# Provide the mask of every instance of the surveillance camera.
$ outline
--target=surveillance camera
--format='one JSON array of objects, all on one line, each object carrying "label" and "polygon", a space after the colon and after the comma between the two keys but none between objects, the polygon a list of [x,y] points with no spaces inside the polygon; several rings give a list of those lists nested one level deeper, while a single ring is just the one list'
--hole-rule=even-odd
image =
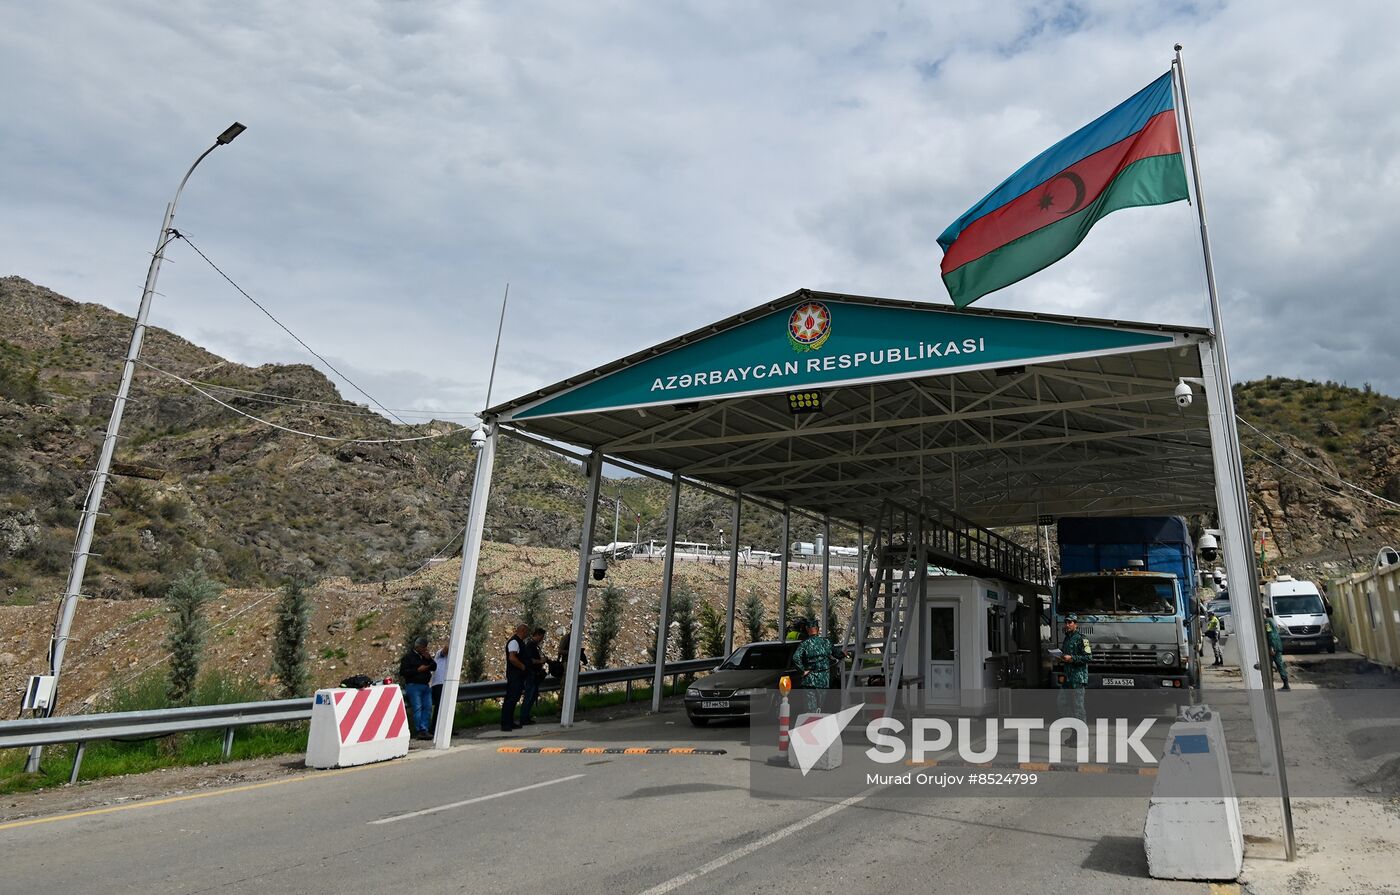
[{"label": "surveillance camera", "polygon": [[488,439],[484,428],[477,428],[472,433],[470,437],[470,442],[473,449],[479,449],[483,447]]},{"label": "surveillance camera", "polygon": [[1219,542],[1216,536],[1210,532],[1206,532],[1200,536],[1197,545],[1198,552],[1206,562],[1213,562],[1219,557]]},{"label": "surveillance camera", "polygon": [[1180,381],[1174,391],[1175,399],[1178,406],[1184,408],[1190,406],[1193,400],[1193,393],[1190,385],[1184,381]]}]

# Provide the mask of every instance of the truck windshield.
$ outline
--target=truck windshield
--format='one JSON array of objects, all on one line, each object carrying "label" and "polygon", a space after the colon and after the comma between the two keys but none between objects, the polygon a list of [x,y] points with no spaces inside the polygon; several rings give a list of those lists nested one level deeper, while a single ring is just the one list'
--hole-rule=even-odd
[{"label": "truck windshield", "polygon": [[1091,615],[1102,614],[1138,614],[1169,615],[1175,613],[1175,589],[1172,581],[1162,579],[1105,576],[1079,579],[1063,579],[1058,583],[1057,609],[1059,614],[1075,613]]},{"label": "truck windshield", "polygon": [[1319,615],[1324,614],[1324,606],[1319,596],[1315,594],[1302,594],[1298,595],[1273,597],[1273,610],[1275,615],[1281,616],[1304,615]]}]

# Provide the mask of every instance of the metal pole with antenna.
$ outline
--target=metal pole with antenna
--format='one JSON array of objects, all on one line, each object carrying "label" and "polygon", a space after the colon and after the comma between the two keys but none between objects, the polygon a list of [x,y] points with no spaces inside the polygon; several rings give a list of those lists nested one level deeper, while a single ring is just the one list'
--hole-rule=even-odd
[{"label": "metal pole with antenna", "polygon": [[[54,713],[59,697],[58,686],[77,602],[81,592],[96,520],[107,481],[132,380],[147,326],[150,308],[165,250],[176,234],[172,226],[180,196],[191,175],[203,160],[218,147],[229,144],[247,128],[236,121],[216,138],[215,143],[198,156],[186,172],[165,211],[155,251],[152,256],[119,384],[96,467],[81,515],[66,587],[50,647],[50,674],[53,680],[50,701],[43,711],[46,718]],[[26,765],[26,772],[38,772],[42,747],[32,747]]]},{"label": "metal pole with antenna", "polygon": [[479,450],[473,484],[463,545],[462,560],[446,659],[448,666],[440,696],[437,727],[433,734],[435,750],[450,747],[470,613],[473,599],[497,440],[497,429],[493,419],[484,414],[489,411],[510,287],[507,282],[503,298],[485,405],[480,427],[471,435],[471,444]]},{"label": "metal pole with antenna", "polygon": [[[1236,614],[1237,624],[1243,622],[1240,641],[1243,648],[1247,638],[1258,659],[1258,675],[1247,668],[1242,669],[1247,685],[1252,677],[1261,681],[1264,711],[1267,715],[1267,727],[1256,715],[1256,728],[1272,740],[1259,745],[1268,750],[1262,757],[1266,765],[1271,763],[1279,781],[1285,849],[1288,862],[1296,859],[1296,843],[1277,707],[1271,678],[1266,672],[1264,622],[1259,601],[1258,571],[1254,562],[1250,515],[1230,376],[1223,319],[1216,281],[1193,124],[1182,55],[1182,45],[1176,43],[1173,64],[1179,90],[1191,166],[1214,336],[1215,369],[1213,379],[1214,393],[1208,396],[1214,414],[1218,414],[1219,446],[1225,450],[1229,481],[1217,482],[1217,492],[1224,497],[1219,508],[1223,528],[1245,571],[1242,607]],[[1247,664],[1250,650],[1240,649],[1242,665]]]}]

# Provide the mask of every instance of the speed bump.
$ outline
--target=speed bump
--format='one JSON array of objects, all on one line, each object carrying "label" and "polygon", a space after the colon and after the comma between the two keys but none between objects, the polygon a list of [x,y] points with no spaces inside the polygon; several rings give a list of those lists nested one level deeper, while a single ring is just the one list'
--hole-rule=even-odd
[{"label": "speed bump", "polygon": [[612,748],[592,747],[542,747],[502,746],[496,751],[507,754],[541,754],[556,755],[560,754],[617,755],[703,755],[714,756],[727,754],[725,749],[702,749],[691,747],[650,748],[646,747],[616,747]]}]

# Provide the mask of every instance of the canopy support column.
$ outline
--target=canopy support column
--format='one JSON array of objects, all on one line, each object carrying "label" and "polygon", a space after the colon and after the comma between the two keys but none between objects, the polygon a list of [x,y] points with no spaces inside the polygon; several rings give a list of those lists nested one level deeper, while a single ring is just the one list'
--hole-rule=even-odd
[{"label": "canopy support column", "polygon": [[591,568],[593,538],[604,457],[600,450],[593,450],[589,461],[587,495],[580,544],[579,568],[571,628],[569,651],[565,673],[565,684],[561,714],[561,725],[567,727],[573,724],[578,695],[580,666],[584,635],[587,603],[587,591]]},{"label": "canopy support column", "polygon": [[782,512],[780,555],[778,621],[778,640],[785,640],[787,632],[789,564],[791,530],[791,513],[789,504],[784,502]]},{"label": "canopy support column", "polygon": [[[1224,539],[1224,558],[1234,600],[1235,636],[1244,686],[1249,694],[1262,769],[1267,773],[1279,775],[1281,786],[1286,786],[1286,778],[1282,775],[1281,748],[1271,670],[1264,659],[1268,654],[1261,614],[1255,573],[1249,512],[1240,495],[1239,476],[1230,443],[1231,428],[1236,424],[1224,417],[1229,408],[1220,395],[1228,386],[1222,380],[1213,342],[1201,342],[1200,349],[1204,384],[1209,407],[1208,419],[1214,463],[1218,513]],[[1286,787],[1282,792],[1286,811],[1289,807]]]},{"label": "canopy support column", "polygon": [[821,592],[821,606],[820,629],[829,639],[832,633],[829,629],[830,609],[830,582],[831,528],[830,513],[823,515],[823,542]]},{"label": "canopy support column", "polygon": [[672,480],[672,488],[667,510],[666,550],[663,563],[663,578],[658,611],[657,634],[652,694],[652,712],[657,714],[661,709],[664,681],[664,673],[669,631],[669,605],[672,589],[678,508],[681,488],[680,474],[674,474]]},{"label": "canopy support column", "polygon": [[434,735],[434,749],[446,749],[450,746],[467,633],[484,530],[484,521],[489,497],[498,432],[495,423],[488,420],[483,422],[487,437],[478,456],[470,501],[459,579],[450,634],[447,659],[448,667],[444,680],[437,726]]},{"label": "canopy support column", "polygon": [[733,650],[737,596],[737,579],[739,556],[739,531],[741,519],[742,493],[736,493],[732,515],[732,540],[730,558],[725,636],[723,653],[726,658]]}]

